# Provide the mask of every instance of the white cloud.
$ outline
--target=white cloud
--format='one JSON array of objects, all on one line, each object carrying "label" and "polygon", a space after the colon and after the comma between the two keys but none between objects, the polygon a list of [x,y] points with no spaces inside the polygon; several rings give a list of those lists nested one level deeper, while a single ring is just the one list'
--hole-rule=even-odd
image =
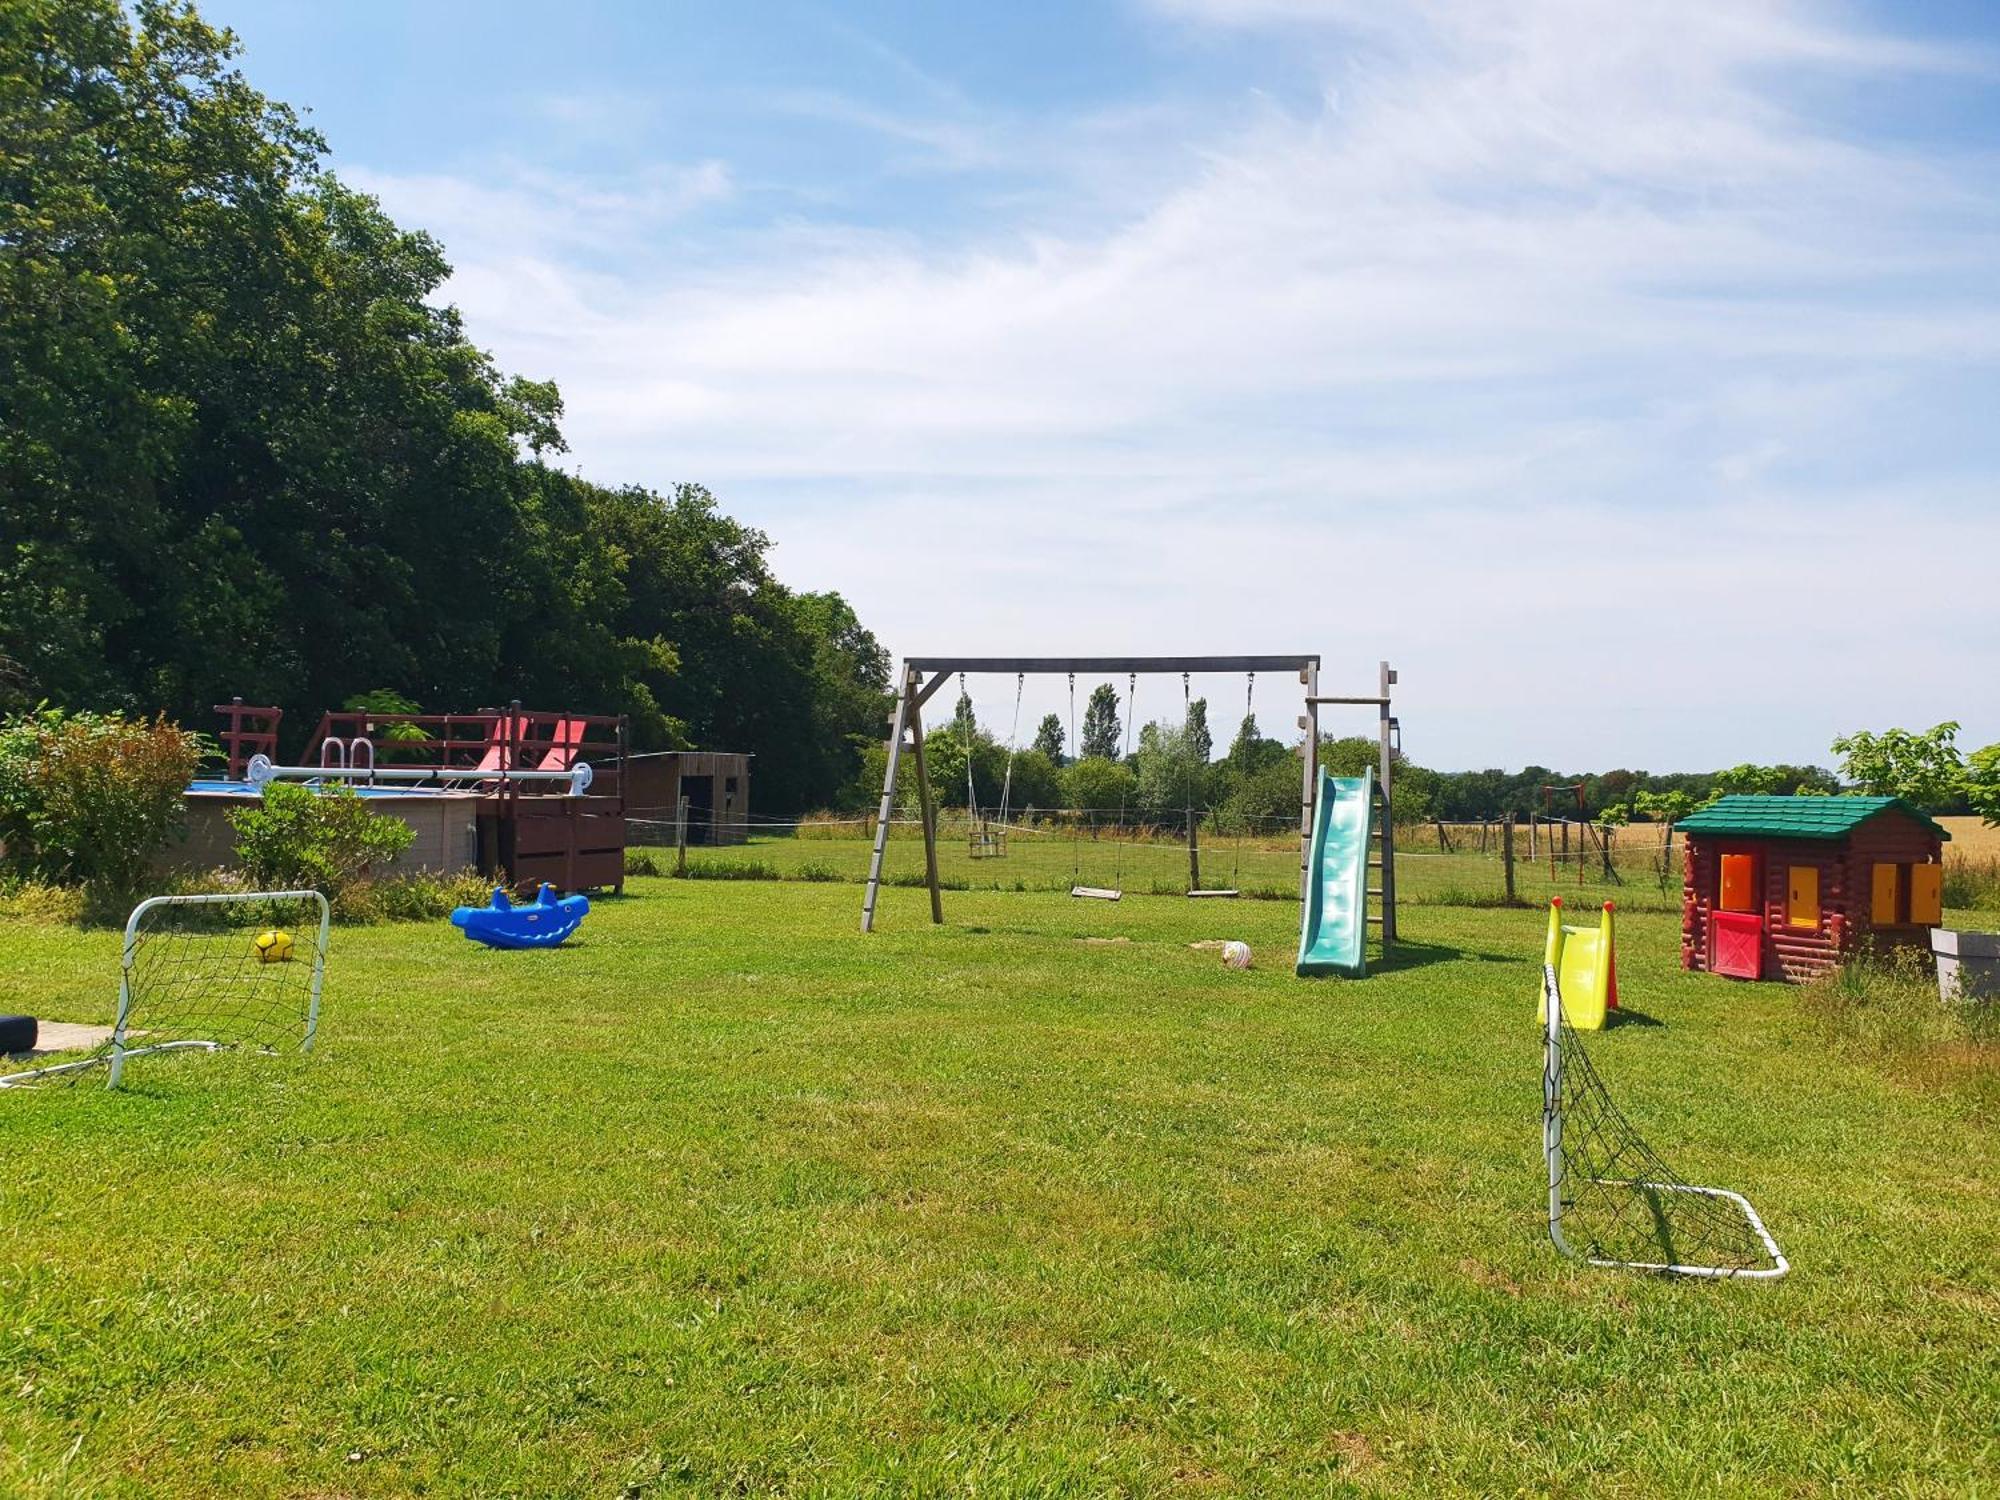
[{"label": "white cloud", "polygon": [[[1991,673],[2000,605],[1978,562],[2000,543],[1976,448],[1901,474],[1876,417],[1884,406],[1993,379],[2000,329],[1988,282],[1997,239],[1991,181],[1941,155],[1891,149],[1813,126],[1787,103],[1786,80],[1825,67],[1878,78],[1979,65],[1931,47],[1860,33],[1820,6],[1541,3],[1309,4],[1302,0],[1174,0],[1162,25],[1285,27],[1318,62],[1325,102],[1302,114],[1252,96],[1233,125],[1157,141],[1173,180],[1107,229],[1081,170],[1118,163],[1100,201],[1129,202],[1128,145],[1102,156],[1082,119],[1031,143],[1076,202],[1069,226],[1037,213],[974,244],[928,237],[920,208],[890,225],[769,224],[729,264],[681,253],[730,175],[714,162],[600,190],[517,169],[495,186],[353,174],[407,220],[438,228],[459,268],[450,293],[507,366],[561,380],[580,467],[606,481],[700,479],[778,539],[783,577],[845,591],[897,651],[1322,650],[1332,681],[1369,681],[1379,655],[1404,666],[1411,750],[1438,763],[1701,763],[1822,756],[1829,734],[1857,723],[1967,717],[1969,738],[2000,738],[1962,688]],[[991,136],[958,105],[940,127],[841,103],[842,112],[963,171],[989,164]]]},{"label": "white cloud", "polygon": [[701,208],[729,197],[734,187],[727,167],[717,160],[653,166],[610,185],[520,163],[496,163],[488,176],[476,181],[462,175],[376,172],[363,167],[342,169],[342,177],[353,186],[375,196],[399,223],[424,228],[452,248],[466,267],[504,249],[513,258],[532,250],[547,255],[614,252],[630,247]]}]

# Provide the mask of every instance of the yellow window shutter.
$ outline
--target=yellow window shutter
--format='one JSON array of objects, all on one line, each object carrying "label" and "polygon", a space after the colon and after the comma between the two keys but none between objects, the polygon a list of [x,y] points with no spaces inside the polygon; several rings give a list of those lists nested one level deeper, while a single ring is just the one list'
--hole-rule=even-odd
[{"label": "yellow window shutter", "polygon": [[1872,868],[1871,922],[1876,925],[1896,925],[1898,918],[1899,870],[1895,864],[1877,862]]},{"label": "yellow window shutter", "polygon": [[1917,864],[1910,867],[1910,922],[1933,926],[1942,922],[1942,866],[1938,864]]},{"label": "yellow window shutter", "polygon": [[1817,929],[1820,921],[1819,871],[1816,866],[1795,866],[1790,867],[1788,902],[1786,920],[1790,927]]}]

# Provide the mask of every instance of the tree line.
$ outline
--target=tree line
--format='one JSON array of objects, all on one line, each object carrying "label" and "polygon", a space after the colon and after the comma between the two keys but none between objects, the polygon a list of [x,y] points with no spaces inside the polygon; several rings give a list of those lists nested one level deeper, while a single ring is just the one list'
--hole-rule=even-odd
[{"label": "tree line", "polygon": [[[1192,699],[1183,718],[1147,722],[1133,737],[1120,719],[1121,695],[1108,682],[1092,689],[1074,757],[1068,753],[1066,727],[1058,714],[1046,715],[1025,747],[1011,747],[978,721],[970,697],[961,693],[951,720],[932,730],[925,744],[932,788],[945,807],[977,806],[991,816],[1004,801],[1011,812],[1082,812],[1142,822],[1180,824],[1192,815],[1244,830],[1296,824],[1300,797],[1299,744],[1265,737],[1253,715],[1246,715],[1226,750],[1217,756],[1205,699]],[[1450,772],[1423,767],[1392,750],[1396,822],[1495,820],[1543,815],[1600,822],[1673,821],[1724,794],[1835,795],[1849,792],[1899,796],[1929,814],[1977,813],[2000,822],[2000,744],[1963,754],[1955,745],[1959,724],[1947,722],[1926,731],[1856,731],[1831,742],[1838,766],[1745,763],[1709,772],[1653,773],[1641,770],[1561,771],[1547,766]],[[1380,744],[1372,738],[1325,736],[1319,744],[1319,763],[1330,775],[1351,777],[1379,767]],[[843,806],[851,810],[872,806],[881,786],[883,751],[876,746],[847,790]],[[907,806],[916,793],[906,778],[900,795]]]},{"label": "tree line", "polygon": [[302,739],[320,710],[376,693],[439,712],[506,703],[630,714],[639,749],[703,745],[755,753],[758,804],[796,810],[835,799],[880,726],[888,685],[888,656],[839,594],[788,590],[769,570],[767,537],[727,516],[699,484],[658,492],[590,483],[560,468],[562,400],[553,384],[505,375],[471,340],[454,309],[431,302],[450,270],[436,241],[400,226],[324,167],[326,143],[286,106],[258,94],[232,65],[237,42],[178,0],[16,0],[0,13],[0,518],[0,713],[51,705],[167,716],[207,729],[210,705],[237,696],[286,708],[288,740]]}]

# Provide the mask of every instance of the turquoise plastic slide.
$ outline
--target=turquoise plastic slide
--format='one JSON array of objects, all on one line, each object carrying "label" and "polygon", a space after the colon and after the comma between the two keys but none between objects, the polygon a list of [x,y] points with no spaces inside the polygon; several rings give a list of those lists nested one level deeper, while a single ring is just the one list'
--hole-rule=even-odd
[{"label": "turquoise plastic slide", "polygon": [[1296,971],[1301,976],[1332,974],[1356,978],[1366,976],[1365,945],[1367,930],[1367,891],[1374,785],[1372,770],[1357,778],[1337,778],[1321,773],[1310,851],[1309,880],[1303,908],[1301,936]]}]

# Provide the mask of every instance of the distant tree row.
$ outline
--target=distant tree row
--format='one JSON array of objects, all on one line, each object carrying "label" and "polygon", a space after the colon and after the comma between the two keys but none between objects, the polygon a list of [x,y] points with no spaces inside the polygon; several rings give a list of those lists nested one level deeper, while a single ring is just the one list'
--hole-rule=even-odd
[{"label": "distant tree row", "polygon": [[767,538],[725,516],[705,489],[687,484],[666,495],[587,483],[545,461],[565,451],[555,386],[503,375],[468,338],[455,310],[431,302],[449,272],[441,248],[323,170],[324,143],[290,109],[255,92],[231,66],[235,40],[174,0],[16,0],[0,9],[0,579],[0,713],[44,702],[78,708],[167,713],[198,729],[229,695],[286,707],[295,722],[377,689],[438,711],[524,700],[538,707],[630,712],[641,748],[702,744],[755,753],[759,806],[797,809],[834,799],[881,726],[888,658],[839,595],[791,592],[767,568]]},{"label": "distant tree row", "polygon": [[[941,805],[964,808],[970,799],[991,814],[1005,798],[1010,810],[1122,812],[1131,820],[1177,823],[1192,815],[1220,818],[1228,826],[1271,828],[1297,820],[1301,787],[1297,745],[1264,737],[1253,716],[1245,717],[1225,754],[1216,759],[1204,699],[1192,700],[1183,720],[1162,719],[1140,727],[1131,756],[1121,754],[1120,696],[1110,684],[1091,693],[1081,758],[1066,758],[1064,724],[1053,712],[1043,719],[1030,746],[1012,753],[978,722],[970,698],[961,694],[953,718],[926,741],[931,779]],[[1392,753],[1397,821],[1474,821],[1541,814],[1606,822],[1674,821],[1723,794],[1834,795],[1849,792],[1897,795],[1932,813],[1978,812],[2000,822],[2000,744],[1962,756],[1954,746],[1958,725],[1946,722],[1928,731],[1857,731],[1832,742],[1840,766],[1741,764],[1718,771],[1656,774],[1643,771],[1567,772],[1535,764],[1516,771],[1440,772]],[[1323,737],[1319,750],[1320,766],[1337,777],[1379,768],[1380,748],[1374,738]],[[872,805],[883,772],[879,749],[850,789],[851,806]]]}]

